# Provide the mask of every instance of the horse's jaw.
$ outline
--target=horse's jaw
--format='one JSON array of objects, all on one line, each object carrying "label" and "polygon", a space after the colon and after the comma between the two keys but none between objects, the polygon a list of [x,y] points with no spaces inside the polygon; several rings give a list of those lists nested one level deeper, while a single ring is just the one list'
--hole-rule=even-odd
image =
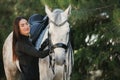
[{"label": "horse's jaw", "polygon": [[57,48],[54,50],[55,54],[55,62],[56,64],[61,66],[64,65],[66,57],[66,55],[64,54],[66,54],[64,49],[60,48]]}]

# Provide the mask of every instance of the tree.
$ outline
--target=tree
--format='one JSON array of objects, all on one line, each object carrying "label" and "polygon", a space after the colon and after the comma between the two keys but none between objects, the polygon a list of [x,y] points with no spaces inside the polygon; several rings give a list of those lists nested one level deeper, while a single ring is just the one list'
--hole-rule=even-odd
[{"label": "tree", "polygon": [[[73,24],[72,24],[74,32],[75,37],[74,35],[75,54],[75,63],[73,75],[73,79],[76,80],[115,80],[113,79],[118,80],[120,79],[119,75],[120,71],[119,66],[120,68],[120,65],[118,65],[120,62],[120,58],[119,60],[120,55],[119,50],[119,42],[120,34],[119,29],[120,31],[119,20],[119,15],[120,13],[118,3],[119,3],[118,0],[111,1],[105,0],[98,0],[100,1],[92,0],[81,0],[77,1],[74,0],[75,5],[78,5],[76,6],[74,6],[72,19],[72,23],[75,23]],[[79,5],[79,7],[77,6]],[[78,8],[80,7],[80,9]]]}]

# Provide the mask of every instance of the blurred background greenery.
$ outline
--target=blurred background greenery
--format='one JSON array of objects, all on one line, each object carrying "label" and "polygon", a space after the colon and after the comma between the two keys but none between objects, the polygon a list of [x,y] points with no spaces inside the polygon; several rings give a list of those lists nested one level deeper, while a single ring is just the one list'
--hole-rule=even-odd
[{"label": "blurred background greenery", "polygon": [[44,4],[47,4],[52,10],[56,8],[60,8],[64,10],[68,7],[70,3],[72,7],[71,15],[69,19],[70,24],[71,26],[72,36],[72,40],[74,51],[74,58],[75,58],[73,71],[71,76],[72,76],[71,80],[120,80],[120,0],[0,0],[0,80],[6,80],[5,77],[2,59],[2,48],[4,41],[8,35],[12,30],[12,23],[15,17],[18,16],[24,16],[28,18],[33,14],[38,13],[44,15],[45,15]]}]

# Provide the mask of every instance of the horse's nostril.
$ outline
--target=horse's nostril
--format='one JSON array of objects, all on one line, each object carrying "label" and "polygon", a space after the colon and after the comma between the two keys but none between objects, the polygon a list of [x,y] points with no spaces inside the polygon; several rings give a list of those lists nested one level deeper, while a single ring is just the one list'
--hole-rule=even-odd
[{"label": "horse's nostril", "polygon": [[52,60],[55,61],[55,59]]},{"label": "horse's nostril", "polygon": [[66,60],[64,58],[64,63],[66,63]]}]

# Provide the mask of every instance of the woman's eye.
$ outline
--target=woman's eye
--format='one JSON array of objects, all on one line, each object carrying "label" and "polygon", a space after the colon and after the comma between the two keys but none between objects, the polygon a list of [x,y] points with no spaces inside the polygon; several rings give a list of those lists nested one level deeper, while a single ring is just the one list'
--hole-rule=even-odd
[{"label": "woman's eye", "polygon": [[26,23],[26,25],[29,25],[29,23]]},{"label": "woman's eye", "polygon": [[21,25],[21,27],[24,27],[24,25]]}]

